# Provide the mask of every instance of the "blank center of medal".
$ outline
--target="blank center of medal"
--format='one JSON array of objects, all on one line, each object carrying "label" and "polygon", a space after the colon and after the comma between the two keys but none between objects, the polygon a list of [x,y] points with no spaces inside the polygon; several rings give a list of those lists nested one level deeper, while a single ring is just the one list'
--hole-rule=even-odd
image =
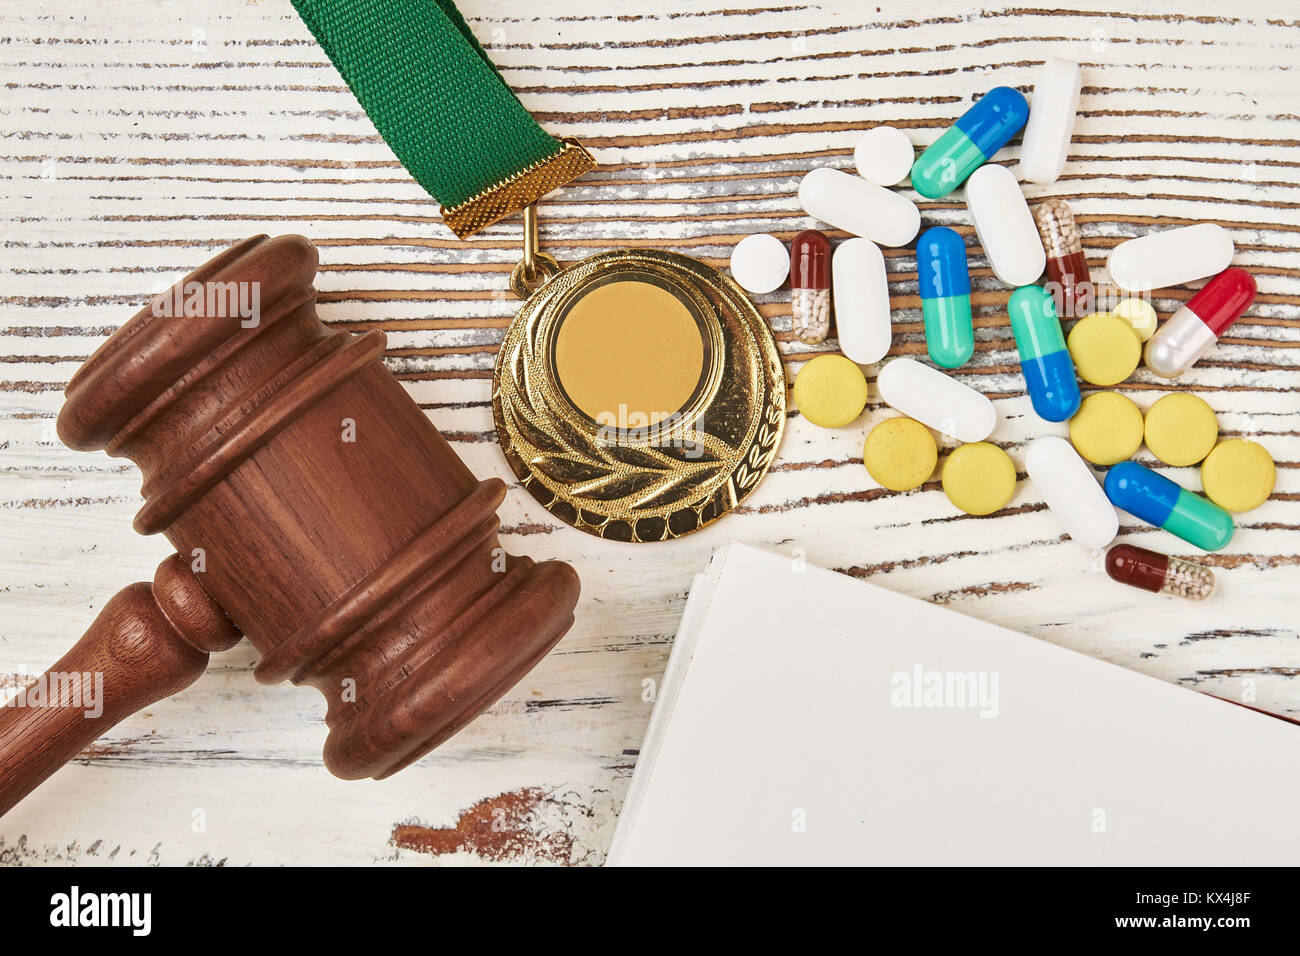
[{"label": "blank center of medal", "polygon": [[560,324],[555,349],[556,372],[568,396],[578,409],[601,425],[632,428],[655,424],[681,409],[693,394],[703,372],[704,344],[692,312],[671,292],[645,281],[627,280],[608,283],[590,291],[572,305]]}]

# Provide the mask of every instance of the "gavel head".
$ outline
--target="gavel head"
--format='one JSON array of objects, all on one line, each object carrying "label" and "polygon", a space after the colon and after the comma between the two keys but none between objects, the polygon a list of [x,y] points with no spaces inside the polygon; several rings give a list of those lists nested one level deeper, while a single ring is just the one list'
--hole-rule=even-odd
[{"label": "gavel head", "polygon": [[257,236],[233,246],[154,299],[98,349],[71,380],[58,424],[60,437],[73,449],[100,449],[136,462],[143,474],[144,505],[134,522],[140,533],[162,532],[192,566],[204,588],[262,655],[254,674],[266,683],[288,679],[318,687],[328,700],[325,764],[341,778],[386,777],[436,747],[504,694],[555,644],[571,624],[580,584],[569,565],[509,556],[498,543],[495,511],[506,491],[500,479],[478,482],[381,361],[386,338],[378,330],[355,335],[323,326],[315,312],[316,247],[300,236]]}]

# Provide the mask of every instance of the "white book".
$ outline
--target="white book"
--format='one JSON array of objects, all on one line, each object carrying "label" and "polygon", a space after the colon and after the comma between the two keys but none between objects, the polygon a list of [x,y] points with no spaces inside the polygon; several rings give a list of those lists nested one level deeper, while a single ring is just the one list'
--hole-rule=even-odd
[{"label": "white book", "polygon": [[986,864],[991,865],[1281,865],[1300,860],[1300,818],[1293,805],[1300,788],[1300,727],[784,556],[733,544],[720,550],[692,587],[609,855],[610,865]]}]

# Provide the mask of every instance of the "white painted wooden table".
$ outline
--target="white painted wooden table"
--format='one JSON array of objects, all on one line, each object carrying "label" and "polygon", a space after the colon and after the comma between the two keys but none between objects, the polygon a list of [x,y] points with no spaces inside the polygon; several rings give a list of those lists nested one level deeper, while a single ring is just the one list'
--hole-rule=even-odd
[{"label": "white painted wooden table", "polygon": [[[481,720],[418,765],[383,783],[334,781],[320,765],[323,703],[311,690],[255,684],[248,644],[219,655],[194,687],[127,720],[0,822],[0,860],[13,863],[600,862],[651,710],[642,686],[660,677],[691,575],[728,538],[775,548],[1194,689],[1300,717],[1300,472],[1300,21],[1291,2],[1129,4],[1113,15],[991,6],[980,15],[938,0],[848,2],[717,12],[731,3],[570,3],[464,0],[464,12],[526,104],[552,130],[584,139],[604,166],[544,206],[543,245],[566,262],[618,244],[664,246],[723,265],[734,241],[758,230],[788,236],[810,225],[793,196],[800,174],[819,164],[848,169],[858,132],[876,122],[899,124],[924,146],[991,85],[1031,86],[1034,66],[1053,53],[1086,65],[1077,131],[1063,180],[1026,193],[1070,199],[1096,276],[1115,242],[1158,225],[1216,219],[1230,229],[1261,293],[1248,315],[1183,384],[1211,400],[1226,434],[1257,437],[1279,461],[1277,494],[1243,519],[1231,547],[1212,558],[1221,592],[1205,606],[1157,598],[1110,583],[1094,556],[1066,539],[1025,481],[1005,513],[981,520],[958,515],[934,484],[904,497],[875,489],[859,461],[861,438],[882,412],[876,400],[856,426],[825,432],[792,413],[777,466],[741,511],[687,539],[650,547],[609,544],[560,525],[515,486],[501,513],[511,551],[572,561],[585,583],[576,625],[551,656]],[[321,246],[322,316],[342,328],[385,330],[389,365],[477,474],[511,478],[492,432],[488,382],[495,349],[515,304],[503,290],[520,248],[517,221],[458,243],[441,224],[435,206],[398,165],[285,0],[66,3],[8,2],[0,15],[0,176],[4,179],[0,395],[0,671],[10,689],[57,658],[121,585],[150,577],[167,544],[131,533],[140,477],[131,465],[62,448],[53,431],[63,387],[79,363],[148,296],[232,241],[254,233],[304,232]],[[1002,420],[994,436],[1022,464],[1024,441],[1046,431],[1023,395],[1004,310],[1007,291],[975,256],[978,355],[959,377],[994,396]],[[913,253],[889,253],[898,354],[922,353]],[[761,298],[793,372],[812,351],[790,340],[786,305],[777,294]],[[923,205],[924,221],[970,231],[961,199]],[[1171,387],[1140,371],[1124,390],[1145,407]],[[1127,521],[1124,539],[1173,550],[1181,543]],[[1189,296],[1182,289],[1157,303],[1165,315]],[[780,707],[781,688],[755,688]]]}]

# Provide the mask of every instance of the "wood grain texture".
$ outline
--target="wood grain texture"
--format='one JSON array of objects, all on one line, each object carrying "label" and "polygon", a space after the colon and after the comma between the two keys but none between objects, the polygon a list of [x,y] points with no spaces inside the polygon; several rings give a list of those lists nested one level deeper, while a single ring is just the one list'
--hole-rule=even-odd
[{"label": "wood grain texture", "polygon": [[[818,164],[849,169],[856,136],[871,123],[892,122],[924,146],[991,85],[1031,86],[1034,67],[1052,53],[1079,59],[1086,71],[1076,132],[1063,179],[1025,192],[1071,201],[1096,278],[1111,247],[1154,226],[1213,220],[1228,226],[1261,292],[1251,311],[1184,381],[1217,408],[1224,434],[1256,437],[1280,465],[1275,497],[1243,518],[1232,546],[1208,560],[1220,575],[1220,593],[1204,606],[1159,599],[1109,582],[1097,557],[1068,541],[1024,480],[1006,512],[982,520],[954,514],[935,483],[904,497],[875,488],[859,462],[862,436],[883,411],[874,399],[859,425],[827,433],[792,413],[776,467],[741,510],[699,534],[658,547],[603,542],[560,525],[516,487],[500,511],[508,550],[572,562],[585,585],[574,629],[507,699],[431,757],[387,781],[337,782],[320,765],[321,707],[291,686],[255,686],[249,644],[215,655],[208,673],[179,695],[127,720],[0,823],[0,862],[29,863],[601,861],[638,749],[691,575],[730,538],[786,552],[1191,688],[1254,702],[1273,713],[1300,714],[1300,644],[1294,600],[1300,589],[1300,129],[1300,21],[1291,3],[1139,2],[1113,14],[995,3],[974,14],[936,0],[805,5],[599,3],[545,7],[516,0],[465,0],[463,8],[509,82],[551,130],[583,139],[603,166],[544,207],[542,244],[564,262],[615,246],[664,246],[722,266],[739,237],[764,230],[787,238],[811,224],[794,199],[799,176]],[[342,328],[387,332],[387,362],[477,476],[512,479],[492,433],[488,380],[496,347],[515,307],[504,282],[520,251],[517,222],[459,243],[441,225],[436,208],[397,164],[287,3],[123,2],[76,9],[41,0],[5,9],[0,37],[0,175],[5,181],[0,301],[0,668],[10,688],[56,659],[119,587],[151,572],[167,544],[129,534],[140,476],[128,463],[63,449],[52,430],[64,386],[78,364],[146,298],[232,241],[258,232],[305,232],[321,246],[322,318]],[[1049,430],[1028,409],[1003,308],[1008,293],[973,249],[977,355],[959,377],[993,397],[1002,419],[994,436],[1023,467],[1024,442]],[[923,352],[914,258],[909,250],[888,250],[898,355]],[[759,297],[793,373],[814,349],[793,341],[783,295]],[[972,233],[960,198],[922,205],[924,221]],[[1140,371],[1124,390],[1145,407],[1172,387]],[[1170,551],[1179,542],[1128,521],[1123,539]],[[1180,289],[1155,303],[1164,315],[1191,294]],[[757,689],[779,706],[780,686]],[[1174,473],[1195,488],[1194,469]]]}]

